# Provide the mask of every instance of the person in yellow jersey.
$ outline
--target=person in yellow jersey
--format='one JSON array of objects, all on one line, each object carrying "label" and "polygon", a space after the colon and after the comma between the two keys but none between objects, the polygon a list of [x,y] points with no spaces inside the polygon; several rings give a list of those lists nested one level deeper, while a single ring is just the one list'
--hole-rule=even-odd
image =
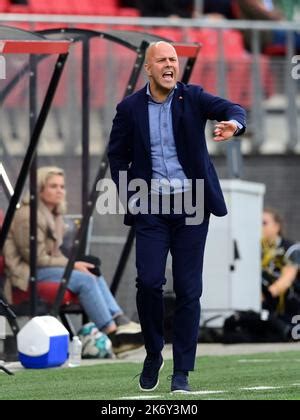
[{"label": "person in yellow jersey", "polygon": [[298,246],[284,237],[283,219],[278,212],[272,209],[265,209],[263,216],[262,255],[262,281],[263,303],[263,308],[284,318],[289,322],[292,316],[300,313],[300,300],[299,263],[297,257],[299,245]]}]

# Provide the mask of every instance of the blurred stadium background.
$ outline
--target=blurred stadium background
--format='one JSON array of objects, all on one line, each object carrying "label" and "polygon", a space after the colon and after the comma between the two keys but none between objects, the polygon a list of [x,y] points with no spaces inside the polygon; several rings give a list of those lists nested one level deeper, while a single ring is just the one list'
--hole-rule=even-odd
[{"label": "blurred stadium background", "polygon": [[[133,7],[122,7],[117,0],[29,0],[27,5],[12,5],[8,1],[0,0],[0,25],[7,25],[31,31],[61,28],[77,28],[103,31],[115,29],[149,32],[179,42],[201,42],[203,46],[192,75],[191,82],[202,85],[208,91],[239,103],[247,109],[249,120],[248,131],[241,143],[242,160],[239,164],[239,174],[244,180],[266,184],[265,203],[279,210],[288,221],[287,236],[296,241],[300,241],[300,207],[299,194],[300,164],[300,70],[298,79],[291,77],[297,63],[291,59],[296,55],[291,34],[284,49],[264,50],[259,43],[265,32],[279,27],[277,22],[226,20],[141,18],[138,9]],[[79,214],[81,210],[81,176],[80,171],[82,122],[80,45],[74,44],[54,101],[53,106],[42,135],[38,151],[38,166],[55,165],[65,168],[67,182],[68,214]],[[135,59],[135,54],[120,46],[112,45],[108,41],[98,38],[91,41],[90,84],[90,95],[91,181],[97,172],[106,146],[116,105],[123,97]],[[28,105],[29,78],[24,78],[1,105],[0,122],[0,160],[14,186],[28,145],[29,134]],[[92,253],[101,257],[104,276],[110,282],[126,239],[127,230],[122,223],[122,216],[99,216],[95,211],[90,241]],[[132,254],[117,295],[119,302],[130,315],[135,314],[135,273],[134,256]],[[232,169],[228,167],[226,148],[212,143],[212,125],[207,125],[208,147],[221,179],[232,178]],[[54,65],[54,58],[46,58],[39,67],[39,103],[43,97]],[[7,80],[1,80],[1,90],[25,63],[21,55],[7,60]],[[300,15],[298,10],[292,22],[282,22],[281,27],[289,34],[299,28]],[[1,208],[6,210],[8,203],[4,191],[0,189]],[[246,46],[243,35],[245,31],[250,32],[250,45]],[[146,82],[143,74],[138,83],[139,88]]]}]

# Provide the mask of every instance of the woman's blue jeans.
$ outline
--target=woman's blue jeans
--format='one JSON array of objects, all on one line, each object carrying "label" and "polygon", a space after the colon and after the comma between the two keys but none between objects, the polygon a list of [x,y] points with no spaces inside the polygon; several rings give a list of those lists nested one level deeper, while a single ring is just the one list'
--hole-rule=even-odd
[{"label": "woman's blue jeans", "polygon": [[[122,309],[118,305],[114,297],[111,293],[103,276],[97,277],[75,270],[73,271],[68,284],[68,289],[79,297],[80,302],[88,316],[96,325],[99,330],[101,330],[111,324],[115,316],[123,313]],[[37,277],[38,281],[47,281],[59,283],[64,273],[64,268],[60,267],[45,267],[37,270]]]},{"label": "woman's blue jeans", "polygon": [[[274,30],[273,33],[273,44],[278,45],[286,46],[287,38],[287,32],[283,30]],[[298,31],[293,33],[295,46],[296,51],[300,51],[300,32]]]}]

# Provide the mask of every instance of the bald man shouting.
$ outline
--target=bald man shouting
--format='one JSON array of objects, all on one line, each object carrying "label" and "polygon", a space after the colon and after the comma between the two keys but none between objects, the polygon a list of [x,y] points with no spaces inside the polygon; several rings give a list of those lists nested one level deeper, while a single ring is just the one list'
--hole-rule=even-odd
[{"label": "bald man shouting", "polygon": [[203,257],[210,215],[225,216],[227,211],[217,175],[208,155],[205,136],[206,120],[217,120],[214,141],[223,142],[243,133],[246,127],[246,113],[240,106],[207,93],[200,86],[186,85],[178,81],[180,69],[176,51],[170,43],[158,42],[150,45],[146,53],[145,68],[149,81],[143,89],[128,97],[118,105],[111,133],[108,154],[112,178],[117,186],[120,199],[126,209],[125,224],[134,226],[136,234],[137,306],[147,354],[139,381],[140,391],[153,391],[159,385],[159,373],[163,366],[162,350],[164,346],[163,325],[164,310],[163,299],[163,287],[165,283],[166,260],[170,250],[172,256],[173,284],[176,300],[173,340],[173,372],[170,392],[190,392],[188,373],[194,369],[200,318],[200,299],[202,292]]}]

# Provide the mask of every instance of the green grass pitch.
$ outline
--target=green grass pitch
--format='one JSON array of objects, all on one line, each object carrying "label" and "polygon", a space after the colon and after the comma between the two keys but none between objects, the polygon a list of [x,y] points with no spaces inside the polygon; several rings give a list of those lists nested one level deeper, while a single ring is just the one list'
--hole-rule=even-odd
[{"label": "green grass pitch", "polygon": [[[300,354],[296,352],[264,354],[245,356],[205,357],[197,359],[197,370],[190,374],[190,381],[194,394],[188,395],[170,395],[170,382],[169,377],[172,372],[172,361],[167,361],[161,374],[159,386],[154,392],[145,394],[148,399],[163,400],[206,400],[210,399],[233,400],[300,400]],[[101,400],[136,399],[146,397],[138,388],[138,378],[134,378],[141,370],[141,364],[131,363],[110,363],[84,367],[63,369],[31,370],[18,371],[12,378],[0,372],[0,400],[61,400]]]}]

